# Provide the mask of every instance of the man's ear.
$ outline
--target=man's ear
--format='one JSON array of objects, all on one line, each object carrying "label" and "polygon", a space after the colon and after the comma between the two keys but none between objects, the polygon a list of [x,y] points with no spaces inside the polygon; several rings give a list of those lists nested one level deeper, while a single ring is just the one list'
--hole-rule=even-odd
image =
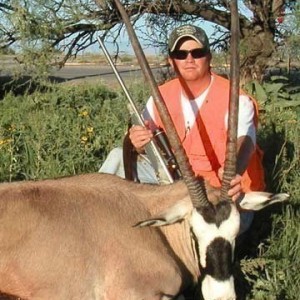
[{"label": "man's ear", "polygon": [[174,60],[172,58],[168,57],[168,62],[173,69],[174,69]]}]

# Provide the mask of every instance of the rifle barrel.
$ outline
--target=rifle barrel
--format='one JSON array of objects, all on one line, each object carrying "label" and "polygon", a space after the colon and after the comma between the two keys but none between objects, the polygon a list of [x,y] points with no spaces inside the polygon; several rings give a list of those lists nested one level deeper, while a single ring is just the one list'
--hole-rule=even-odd
[{"label": "rifle barrel", "polygon": [[[174,182],[173,178],[168,169],[163,159],[163,158],[158,149],[157,146],[152,139],[145,147],[146,152],[155,170],[158,175],[158,180],[163,183],[172,183]],[[96,37],[113,71],[123,90],[128,100],[133,111],[135,121],[140,125],[145,126],[144,120],[139,113],[136,106],[127,89],[123,81],[108,52],[105,45],[100,37]]]}]

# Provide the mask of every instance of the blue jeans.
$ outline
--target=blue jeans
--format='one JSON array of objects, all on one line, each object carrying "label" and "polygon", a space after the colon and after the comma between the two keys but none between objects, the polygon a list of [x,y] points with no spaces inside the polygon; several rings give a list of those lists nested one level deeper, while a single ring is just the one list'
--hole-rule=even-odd
[{"label": "blue jeans", "polygon": [[[99,172],[102,173],[114,174],[120,177],[125,178],[125,174],[123,160],[123,152],[122,148],[118,147],[113,149],[109,154],[101,167],[100,166]],[[157,184],[159,183],[154,170],[149,160],[146,155],[138,155],[137,168],[137,175],[141,183],[148,183]]]}]

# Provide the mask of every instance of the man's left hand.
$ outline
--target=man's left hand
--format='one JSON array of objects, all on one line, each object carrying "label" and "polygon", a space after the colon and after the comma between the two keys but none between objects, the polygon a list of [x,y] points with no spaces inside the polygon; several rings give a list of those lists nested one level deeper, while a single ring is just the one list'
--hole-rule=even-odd
[{"label": "man's left hand", "polygon": [[[241,182],[242,178],[240,174],[239,176],[238,174],[231,180],[230,185],[231,186],[228,192],[228,194],[231,198],[232,196],[232,200],[235,201],[240,197],[242,193],[242,189]],[[221,181],[223,176],[224,171],[223,168],[220,168],[218,172],[218,175],[220,179]]]},{"label": "man's left hand", "polygon": [[232,196],[232,200],[235,201],[240,197],[242,192],[241,181],[242,177],[240,175],[236,175],[235,178],[232,179],[230,183],[231,188],[229,189],[228,194],[231,198]]}]

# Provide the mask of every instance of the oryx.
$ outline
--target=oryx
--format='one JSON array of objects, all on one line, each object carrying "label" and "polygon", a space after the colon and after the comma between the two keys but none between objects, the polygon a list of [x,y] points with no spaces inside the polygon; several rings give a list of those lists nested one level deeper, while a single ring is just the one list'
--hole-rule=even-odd
[{"label": "oryx", "polygon": [[[234,241],[239,229],[239,214],[234,204],[222,201],[218,206],[193,207],[186,184],[182,181],[162,186],[129,182],[116,176],[96,173],[69,177],[60,179],[30,182],[0,183],[0,291],[29,300],[61,300],[94,299],[109,300],[172,299],[187,288],[197,284],[201,274],[203,280],[202,287],[204,299],[235,299],[232,272]],[[265,193],[247,194],[240,205],[249,209],[259,209],[269,204],[287,199],[287,194],[272,195]]]}]

